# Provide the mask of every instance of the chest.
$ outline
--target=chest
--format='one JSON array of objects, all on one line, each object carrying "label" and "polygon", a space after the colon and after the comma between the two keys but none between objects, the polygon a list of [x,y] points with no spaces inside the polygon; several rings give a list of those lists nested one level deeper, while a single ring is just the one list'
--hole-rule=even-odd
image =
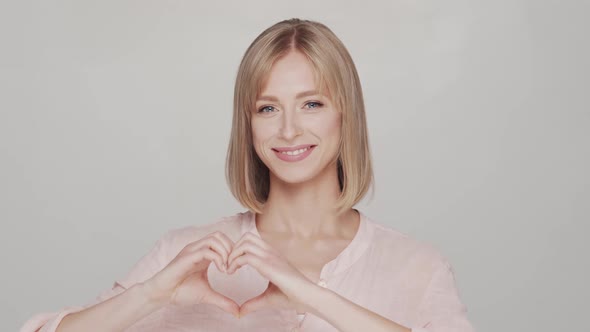
[{"label": "chest", "polygon": [[321,273],[323,267],[338,256],[346,247],[351,240],[339,239],[302,240],[266,238],[265,240],[282,254],[287,260],[291,264],[295,267],[309,279],[316,283],[319,281]]}]

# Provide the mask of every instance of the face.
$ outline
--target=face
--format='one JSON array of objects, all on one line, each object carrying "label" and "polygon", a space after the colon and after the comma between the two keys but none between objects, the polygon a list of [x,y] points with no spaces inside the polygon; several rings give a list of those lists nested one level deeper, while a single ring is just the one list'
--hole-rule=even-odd
[{"label": "face", "polygon": [[335,161],[337,157],[341,126],[341,114],[335,109],[329,96],[319,94],[319,88],[316,84],[313,68],[305,56],[298,52],[290,52],[273,65],[265,86],[257,99],[251,120],[254,147],[259,157],[270,170],[271,179],[278,179],[287,183],[302,183],[314,179],[318,176],[332,172],[337,172]]}]

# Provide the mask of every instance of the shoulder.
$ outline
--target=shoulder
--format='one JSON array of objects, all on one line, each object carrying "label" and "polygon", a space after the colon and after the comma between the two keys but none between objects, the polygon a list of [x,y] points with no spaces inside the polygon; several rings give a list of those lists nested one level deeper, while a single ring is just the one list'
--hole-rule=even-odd
[{"label": "shoulder", "polygon": [[395,262],[397,266],[403,266],[417,268],[421,270],[435,270],[444,265],[448,265],[448,261],[444,255],[436,248],[432,245],[417,239],[392,227],[376,221],[368,217],[364,216],[367,227],[371,235],[371,244],[370,246],[371,254],[383,257],[389,261]]}]

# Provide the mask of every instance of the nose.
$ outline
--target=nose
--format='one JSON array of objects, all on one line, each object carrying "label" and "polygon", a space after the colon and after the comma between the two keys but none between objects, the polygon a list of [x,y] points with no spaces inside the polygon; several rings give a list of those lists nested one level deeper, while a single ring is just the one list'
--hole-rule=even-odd
[{"label": "nose", "polygon": [[279,133],[282,138],[287,141],[291,141],[297,137],[297,136],[301,135],[303,131],[299,121],[297,112],[294,110],[287,110],[282,113],[281,126],[279,130]]}]

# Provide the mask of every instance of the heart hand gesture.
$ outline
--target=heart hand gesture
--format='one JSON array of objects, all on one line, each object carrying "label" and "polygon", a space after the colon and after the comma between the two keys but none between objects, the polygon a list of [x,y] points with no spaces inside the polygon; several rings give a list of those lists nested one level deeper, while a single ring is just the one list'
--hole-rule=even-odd
[{"label": "heart hand gesture", "polygon": [[228,258],[228,266],[227,273],[231,274],[244,265],[249,265],[253,267],[264,277],[270,281],[267,289],[261,294],[243,303],[240,309],[240,316],[268,307],[275,308],[280,308],[295,309],[299,311],[306,311],[306,307],[301,295],[305,294],[306,290],[313,283],[298,270],[294,267],[275,249],[259,237],[252,233],[246,233],[242,237],[236,244],[233,249]]},{"label": "heart hand gesture", "polygon": [[[213,304],[237,317],[268,307],[294,309],[301,311],[307,311],[302,297],[313,283],[294,267],[276,250],[259,237],[252,233],[245,233],[235,245],[223,232],[214,232],[197,241],[188,244],[180,252],[168,265],[145,283],[150,291],[152,298],[165,303],[180,305],[191,305],[203,303]],[[264,277],[270,281],[267,289],[261,294],[243,303],[241,307],[233,300],[213,290],[210,286],[207,274],[208,267],[213,262],[219,271],[232,274],[241,267],[247,264],[252,266]]]},{"label": "heart hand gesture", "polygon": [[215,291],[210,287],[207,274],[208,266],[213,262],[220,271],[226,271],[228,257],[233,247],[233,241],[221,232],[215,232],[185,246],[175,258],[163,269],[145,283],[151,291],[152,297],[166,303],[181,305],[190,305],[202,303],[213,304],[237,317],[240,310],[239,305],[229,298]]}]

